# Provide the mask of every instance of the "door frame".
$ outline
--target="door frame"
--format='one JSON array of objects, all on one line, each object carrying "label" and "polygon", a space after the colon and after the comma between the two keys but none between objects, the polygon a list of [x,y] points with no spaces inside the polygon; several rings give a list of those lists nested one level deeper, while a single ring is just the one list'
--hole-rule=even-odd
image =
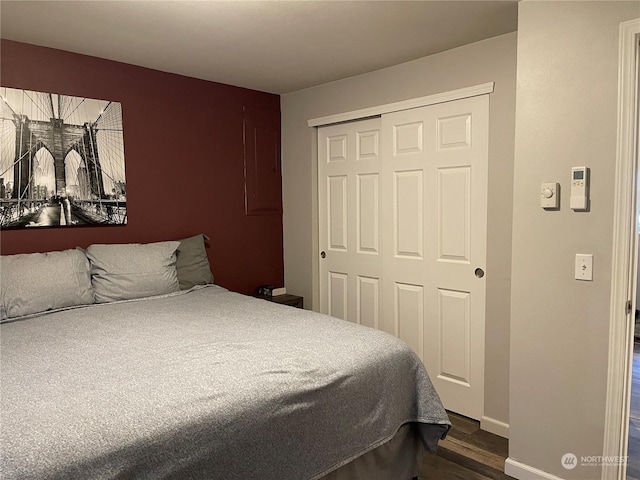
[{"label": "door frame", "polygon": [[[318,179],[318,128],[332,124],[357,120],[412,108],[416,108],[487,94],[494,93],[495,82],[489,82],[468,87],[386,104],[313,118],[307,121],[308,127],[313,127],[312,140],[312,179],[313,211],[317,213],[319,204]],[[320,305],[320,283],[319,216],[315,213],[312,236],[313,241],[312,250],[313,255],[312,266],[312,310],[319,311]]]},{"label": "door frame", "polygon": [[[606,402],[603,458],[626,458],[628,443],[632,363],[633,357],[633,337],[637,263],[638,259],[637,224],[638,139],[638,102],[639,88],[638,75],[640,48],[640,18],[620,23],[619,38],[619,76],[617,138],[612,269],[612,282],[610,308],[608,375],[606,390]],[[601,479],[614,480],[623,480],[626,472],[626,462],[607,462],[603,467]],[[631,313],[627,310],[630,301]]]}]

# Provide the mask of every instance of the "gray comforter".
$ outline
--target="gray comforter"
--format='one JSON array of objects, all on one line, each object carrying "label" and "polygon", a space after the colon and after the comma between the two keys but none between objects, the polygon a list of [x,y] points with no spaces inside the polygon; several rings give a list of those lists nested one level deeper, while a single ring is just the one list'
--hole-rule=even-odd
[{"label": "gray comforter", "polygon": [[79,479],[186,478],[283,480],[317,478],[390,439],[402,424],[415,421],[426,446],[432,450],[448,428],[449,421],[420,360],[404,343],[387,334],[319,314],[283,306],[226,291],[216,286],[163,297],[83,307],[36,316],[0,326],[1,350],[1,478],[6,479]]}]

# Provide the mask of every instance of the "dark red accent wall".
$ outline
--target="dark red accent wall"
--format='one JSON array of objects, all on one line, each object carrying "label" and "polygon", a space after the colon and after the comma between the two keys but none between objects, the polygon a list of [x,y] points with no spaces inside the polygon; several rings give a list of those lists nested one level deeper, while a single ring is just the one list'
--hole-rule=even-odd
[{"label": "dark red accent wall", "polygon": [[71,227],[0,231],[0,250],[3,255],[58,250],[99,243],[150,242],[177,239],[201,233],[211,237],[208,253],[216,283],[236,291],[251,294],[259,284],[282,285],[284,276],[282,226],[282,215],[245,215],[243,139],[243,106],[280,111],[280,96],[157,71],[98,58],[10,41],[1,40],[1,86],[116,101],[122,103],[127,190],[128,225],[114,227]]}]

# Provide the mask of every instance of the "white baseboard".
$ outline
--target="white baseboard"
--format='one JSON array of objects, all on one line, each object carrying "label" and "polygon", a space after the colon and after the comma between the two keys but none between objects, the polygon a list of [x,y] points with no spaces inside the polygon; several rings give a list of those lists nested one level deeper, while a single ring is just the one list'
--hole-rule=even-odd
[{"label": "white baseboard", "polygon": [[490,417],[482,416],[480,426],[481,429],[494,434],[509,439],[509,424],[497,420]]},{"label": "white baseboard", "polygon": [[505,474],[513,477],[519,480],[563,480],[562,478],[519,462],[508,457],[505,462]]}]

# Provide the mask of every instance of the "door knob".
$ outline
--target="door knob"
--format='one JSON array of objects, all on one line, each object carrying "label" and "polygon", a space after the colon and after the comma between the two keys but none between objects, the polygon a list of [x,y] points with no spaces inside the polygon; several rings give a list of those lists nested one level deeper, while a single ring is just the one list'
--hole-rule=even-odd
[{"label": "door knob", "polygon": [[320,254],[321,258],[323,258],[323,260],[326,256],[326,254],[323,250]]},{"label": "door knob", "polygon": [[476,277],[479,278],[480,278],[484,277],[485,273],[483,269],[479,268],[476,268],[474,272]]}]

